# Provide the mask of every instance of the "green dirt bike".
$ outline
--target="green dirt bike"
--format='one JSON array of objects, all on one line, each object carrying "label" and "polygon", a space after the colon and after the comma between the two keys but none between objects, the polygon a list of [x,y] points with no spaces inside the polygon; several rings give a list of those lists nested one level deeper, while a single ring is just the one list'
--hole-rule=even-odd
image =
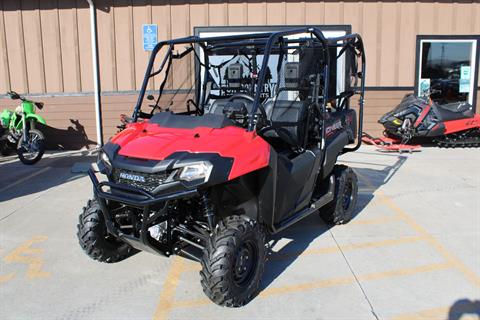
[{"label": "green dirt bike", "polygon": [[17,100],[21,100],[21,104],[13,111],[6,109],[0,114],[0,153],[4,156],[9,154],[11,150],[17,150],[18,157],[22,163],[29,165],[33,164],[39,161],[43,155],[45,148],[45,138],[42,132],[35,128],[37,123],[46,124],[45,120],[40,116],[35,113],[36,109],[43,109],[43,103],[39,102],[34,102],[22,97],[15,92],[11,91],[6,94],[12,99]]}]

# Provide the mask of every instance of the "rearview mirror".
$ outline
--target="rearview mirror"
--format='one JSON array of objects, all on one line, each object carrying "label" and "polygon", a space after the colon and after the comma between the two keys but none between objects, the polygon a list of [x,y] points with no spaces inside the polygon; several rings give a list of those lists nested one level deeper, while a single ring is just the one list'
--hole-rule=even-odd
[{"label": "rearview mirror", "polygon": [[20,99],[20,97],[16,92],[12,91],[8,92],[7,95],[9,95],[11,99],[15,100]]}]

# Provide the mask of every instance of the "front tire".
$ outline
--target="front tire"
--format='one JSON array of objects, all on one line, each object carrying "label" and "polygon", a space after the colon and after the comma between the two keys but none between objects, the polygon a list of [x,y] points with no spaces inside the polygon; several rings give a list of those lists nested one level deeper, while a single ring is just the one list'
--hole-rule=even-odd
[{"label": "front tire", "polygon": [[333,172],[335,179],[335,188],[334,199],[329,203],[320,209],[320,215],[327,224],[334,225],[346,224],[353,218],[353,214],[356,206],[358,195],[358,180],[356,174],[350,167],[343,165],[335,165]]},{"label": "front tire", "polygon": [[80,245],[88,256],[93,259],[101,262],[112,263],[119,262],[137,252],[131,246],[117,239],[112,235],[108,233],[104,219],[98,201],[94,199],[88,201],[87,206],[83,208],[83,212],[79,217],[79,223],[77,226],[78,231],[77,235]]},{"label": "front tire", "polygon": [[207,297],[216,304],[229,307],[240,307],[251,301],[258,293],[266,259],[265,238],[265,232],[255,221],[243,216],[233,215],[219,222],[206,246],[203,257],[201,261],[202,269],[200,273],[203,290]]},{"label": "front tire", "polygon": [[17,151],[18,156],[21,162],[27,165],[32,165],[39,161],[42,157],[44,153],[45,149],[45,138],[42,132],[35,129],[31,129],[27,131],[29,132],[28,142],[25,147],[23,141],[23,135],[18,142]]}]

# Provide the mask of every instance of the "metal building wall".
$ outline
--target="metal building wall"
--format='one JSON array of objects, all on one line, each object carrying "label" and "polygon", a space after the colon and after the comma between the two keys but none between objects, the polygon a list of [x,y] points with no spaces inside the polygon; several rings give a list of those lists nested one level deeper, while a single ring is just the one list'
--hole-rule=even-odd
[{"label": "metal building wall", "polygon": [[[151,0],[121,0],[109,1],[96,1],[99,32],[99,41],[102,91],[107,92],[121,91],[126,92],[139,89],[149,53],[142,50],[141,25],[145,23],[158,23],[159,40],[190,35],[194,26],[243,25],[335,24],[351,24],[353,31],[361,34],[365,41],[368,62],[367,87],[412,87],[414,83],[415,49],[416,34],[480,34],[480,4],[476,1],[280,1],[200,0],[181,1]],[[22,93],[75,94],[93,92],[89,14],[86,0],[0,0],[0,93],[12,89]],[[51,125],[66,130],[71,123],[65,116],[81,121],[89,137],[94,137],[93,106],[89,103],[90,98],[59,97],[51,99],[44,112]],[[400,92],[373,91],[368,94],[366,130],[378,131],[379,127],[375,123],[379,113],[391,107]],[[133,101],[132,97],[105,98],[104,122],[107,136],[113,134],[119,111],[130,112]]]}]

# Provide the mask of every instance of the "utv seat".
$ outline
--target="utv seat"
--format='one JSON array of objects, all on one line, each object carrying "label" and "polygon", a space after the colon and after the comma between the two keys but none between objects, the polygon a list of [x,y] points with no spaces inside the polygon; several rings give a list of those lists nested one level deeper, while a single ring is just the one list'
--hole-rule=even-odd
[{"label": "utv seat", "polygon": [[[305,138],[307,110],[308,106],[306,101],[297,101],[278,99],[280,93],[277,93],[276,99],[270,99],[263,105],[268,119],[273,126],[263,134],[267,138],[279,138],[293,147],[303,147]],[[284,71],[284,87],[279,91],[298,91],[303,89],[300,85],[300,64],[297,62],[290,62],[285,64]]]},{"label": "utv seat", "polygon": [[[268,138],[279,138],[285,140],[292,140],[286,142],[296,147],[302,146],[304,141],[307,110],[306,102],[302,101],[276,100],[278,101],[268,101],[264,106],[268,118],[271,122],[273,129],[265,132],[264,136]],[[282,130],[285,134],[281,134]]]},{"label": "utv seat", "polygon": [[[210,106],[206,111],[205,113],[208,114],[223,115],[224,113],[224,108],[231,102],[227,100],[229,99],[216,99]],[[250,112],[253,107],[253,103],[246,103],[245,106],[248,112]]]},{"label": "utv seat", "polygon": [[[237,93],[239,93],[241,89],[241,80],[243,72],[243,68],[242,64],[238,63],[234,63],[227,67],[227,74],[226,78],[228,81],[228,89],[229,89]],[[230,101],[227,99],[217,99],[212,103],[206,111],[206,113],[211,114],[223,115],[223,111],[225,107]],[[246,105],[247,110],[250,111],[252,107],[251,103]]]},{"label": "utv seat", "polygon": [[444,121],[455,120],[470,118],[474,116],[474,112],[472,106],[466,102],[460,103],[451,103],[443,105],[439,105],[434,103],[432,107],[435,113],[439,118],[440,121]]}]

